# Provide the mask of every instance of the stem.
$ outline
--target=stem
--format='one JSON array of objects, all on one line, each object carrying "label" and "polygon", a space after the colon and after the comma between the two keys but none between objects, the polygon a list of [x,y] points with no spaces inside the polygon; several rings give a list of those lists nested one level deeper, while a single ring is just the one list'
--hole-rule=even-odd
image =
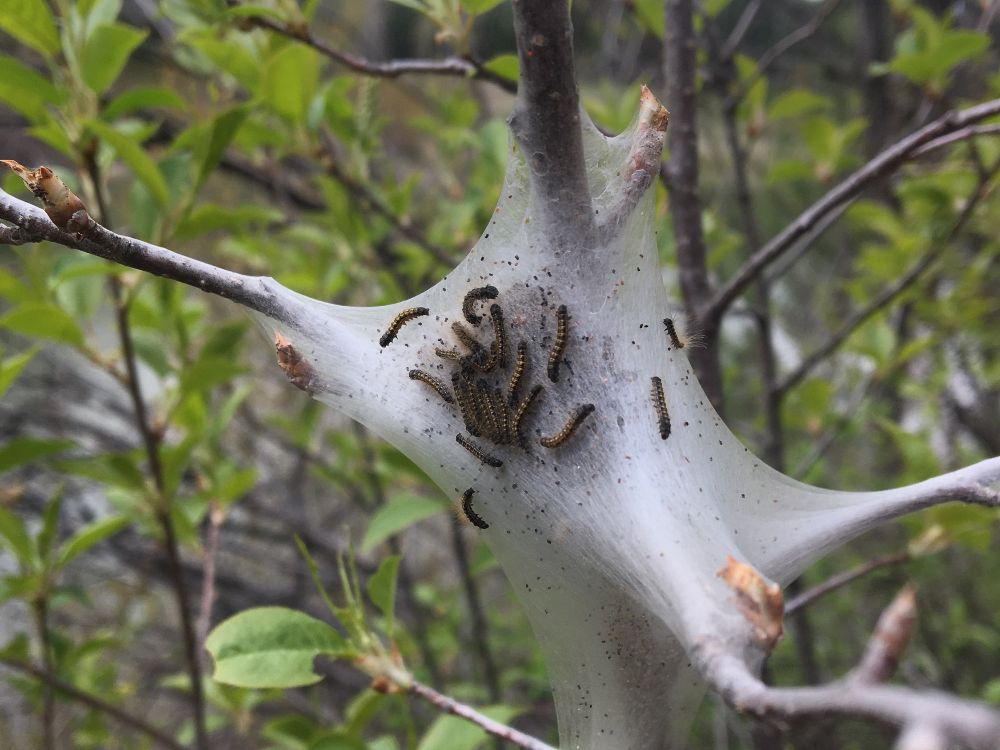
[{"label": "stem", "polygon": [[472,620],[472,632],[488,690],[489,697],[492,702],[500,702],[501,694],[498,671],[489,645],[488,624],[484,614],[477,585],[471,574],[467,551],[461,527],[458,523],[452,523],[451,528],[453,548],[465,592],[467,606]]},{"label": "stem", "polygon": [[92,709],[102,712],[128,727],[144,734],[169,750],[187,750],[182,746],[165,733],[141,719],[109,703],[62,680],[46,670],[37,667],[31,664],[0,655],[0,663],[9,668],[34,677],[50,688]]},{"label": "stem", "polygon": [[909,552],[905,551],[876,558],[853,568],[835,575],[823,582],[799,594],[787,602],[785,608],[786,616],[806,607],[830,593],[856,580],[882,568],[907,563],[911,558]]},{"label": "stem", "polygon": [[200,608],[196,626],[196,633],[197,653],[203,663],[205,650],[204,646],[210,626],[212,613],[216,597],[215,579],[216,575],[216,561],[219,544],[221,527],[225,517],[225,511],[213,503],[209,507],[207,537],[205,544],[203,573]]},{"label": "stem", "polygon": [[432,688],[414,680],[408,687],[409,692],[422,698],[440,710],[467,720],[475,724],[493,736],[511,743],[525,750],[556,750],[543,742],[491,719],[478,712],[474,709],[436,691]]},{"label": "stem", "polygon": [[[671,126],[669,132],[668,188],[682,292],[689,322],[695,323],[698,317],[696,313],[712,296],[708,278],[706,249],[702,225],[702,207],[698,191],[699,167],[696,122],[696,38],[693,26],[692,0],[666,0],[665,70],[667,82],[667,104],[671,111]],[[711,344],[703,349],[692,349],[689,356],[702,386],[718,412],[723,414],[723,387],[718,347],[713,345],[714,331],[714,327],[703,331]]]},{"label": "stem", "polygon": [[567,246],[588,245],[593,218],[584,158],[580,115],[581,111],[574,69],[572,30],[568,0],[513,0],[514,26],[520,64],[520,80],[517,99],[510,120],[510,126],[531,169],[535,194],[540,197],[539,206],[545,220],[567,234],[572,227],[574,236],[564,239]]},{"label": "stem", "polygon": [[[34,611],[36,628],[42,657],[43,668],[46,674],[54,674],[51,642],[48,619],[48,601],[45,595],[34,601]],[[43,745],[44,750],[55,750],[55,697],[51,684],[46,683],[44,688],[43,701],[42,723]]]},{"label": "stem", "polygon": [[883,151],[811,205],[783,230],[759,249],[711,299],[701,307],[698,318],[709,329],[717,326],[723,314],[763,270],[823,221],[826,216],[856,196],[867,187],[914,157],[921,147],[939,138],[1000,113],[1000,99],[994,99],[964,110],[951,111]]}]

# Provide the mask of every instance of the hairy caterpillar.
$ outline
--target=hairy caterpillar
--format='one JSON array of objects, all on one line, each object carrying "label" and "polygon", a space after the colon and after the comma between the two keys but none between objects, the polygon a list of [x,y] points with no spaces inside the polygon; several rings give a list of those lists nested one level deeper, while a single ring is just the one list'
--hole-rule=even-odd
[{"label": "hairy caterpillar", "polygon": [[451,361],[461,361],[464,355],[462,355],[457,349],[448,349],[441,347],[435,347],[435,354],[439,357]]},{"label": "hairy caterpillar", "polygon": [[466,294],[462,305],[463,315],[468,322],[474,325],[478,325],[482,320],[482,316],[474,314],[474,306],[477,301],[485,299],[496,299],[499,293],[495,287],[489,285],[483,287],[472,289]]},{"label": "hairy caterpillar", "polygon": [[468,384],[462,378],[458,372],[452,374],[452,386],[466,427],[470,433],[475,437],[479,437],[481,433],[479,429],[479,421],[474,401]]},{"label": "hairy caterpillar", "polygon": [[463,492],[462,501],[462,510],[469,522],[478,528],[483,529],[489,528],[489,524],[484,521],[472,508],[472,499],[475,491],[472,487]]},{"label": "hairy caterpillar", "polygon": [[392,320],[384,334],[380,338],[379,343],[382,348],[388,346],[395,338],[403,326],[412,319],[423,316],[429,315],[429,309],[424,307],[418,307],[404,309]]},{"label": "hairy caterpillar", "polygon": [[595,410],[594,404],[583,404],[577,408],[569,420],[557,434],[548,438],[541,438],[539,442],[543,447],[550,448],[554,448],[558,447],[567,441],[587,416]]},{"label": "hairy caterpillar", "polygon": [[684,344],[679,337],[675,329],[674,323],[671,318],[665,318],[663,322],[667,334],[670,339],[673,348],[678,349],[684,348]]},{"label": "hairy caterpillar", "polygon": [[509,381],[508,390],[508,402],[512,407],[515,402],[517,389],[524,371],[527,359],[527,342],[522,340],[518,344],[516,358],[513,372]]},{"label": "hairy caterpillar", "polygon": [[454,399],[448,390],[443,381],[421,370],[413,369],[407,372],[411,380],[418,380],[432,387],[445,402],[449,404],[454,403]]},{"label": "hairy caterpillar", "polygon": [[456,436],[456,442],[468,451],[482,463],[498,469],[502,465],[502,461],[488,454],[481,448],[467,439],[459,432]]},{"label": "hairy caterpillar", "polygon": [[661,379],[655,376],[651,378],[651,396],[658,419],[659,432],[661,439],[665,440],[669,437],[671,430],[671,422],[667,408]]},{"label": "hairy caterpillar", "polygon": [[566,346],[568,317],[566,305],[560,305],[557,311],[557,324],[556,335],[549,354],[547,369],[548,378],[553,382],[558,382],[558,367]]},{"label": "hairy caterpillar", "polygon": [[495,337],[495,348],[491,349],[491,359],[494,360],[494,364],[502,368],[506,368],[506,338],[504,330],[504,322],[502,309],[499,304],[495,303],[490,307]]},{"label": "hairy caterpillar", "polygon": [[542,390],[542,385],[535,385],[519,406],[514,415],[511,428],[513,433],[517,436],[518,440],[521,441],[520,430],[520,426],[530,407]]}]

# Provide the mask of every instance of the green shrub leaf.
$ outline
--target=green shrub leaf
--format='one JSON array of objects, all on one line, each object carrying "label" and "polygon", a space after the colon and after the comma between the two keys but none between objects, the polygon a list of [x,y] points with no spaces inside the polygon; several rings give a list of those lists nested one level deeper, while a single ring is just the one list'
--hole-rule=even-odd
[{"label": "green shrub leaf", "polygon": [[416,523],[442,511],[444,507],[439,500],[411,495],[405,495],[393,499],[375,513],[363,538],[361,545],[362,552],[366,554],[388,538]]}]

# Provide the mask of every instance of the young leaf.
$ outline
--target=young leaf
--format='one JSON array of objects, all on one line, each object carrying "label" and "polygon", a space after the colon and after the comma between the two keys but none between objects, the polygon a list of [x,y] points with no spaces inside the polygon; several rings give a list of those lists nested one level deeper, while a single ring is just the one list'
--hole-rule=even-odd
[{"label": "young leaf", "polygon": [[38,350],[35,348],[4,360],[0,361],[0,397],[6,392],[20,374],[33,358]]},{"label": "young leaf", "polygon": [[82,78],[91,90],[98,94],[102,94],[111,86],[121,73],[131,54],[148,35],[148,31],[143,31],[118,23],[107,23],[95,28],[83,49],[80,60]]},{"label": "young leaf", "polygon": [[83,346],[84,336],[78,324],[70,315],[60,308],[43,302],[20,304],[0,319],[0,326],[20,334],[44,338],[74,346]]},{"label": "young leaf", "polygon": [[169,202],[169,190],[166,182],[156,163],[136,141],[103,122],[89,119],[86,123],[86,128],[110,145],[121,159],[127,164],[148,189],[150,193],[160,206],[165,207]]},{"label": "young leaf", "polygon": [[61,488],[47,504],[44,511],[42,525],[35,540],[38,559],[42,562],[43,568],[47,569],[49,557],[57,534],[63,496]]},{"label": "young leaf", "polygon": [[[450,716],[440,716],[431,726],[418,745],[416,750],[473,750],[481,745],[488,737],[487,733],[476,725],[462,719]],[[510,706],[498,705],[485,708],[480,712],[489,717],[506,725],[519,712]]]},{"label": "young leaf", "polygon": [[0,54],[0,100],[16,111],[21,113],[34,122],[43,121],[46,117],[45,105],[57,102],[62,98],[55,86],[46,78],[14,58]]},{"label": "young leaf", "polygon": [[399,532],[418,522],[443,511],[444,507],[440,500],[410,495],[406,495],[393,499],[375,513],[363,538],[360,551],[367,553],[374,549],[377,545]]},{"label": "young leaf", "polygon": [[102,113],[102,119],[110,121],[138,110],[151,109],[174,109],[183,111],[187,110],[187,104],[183,98],[172,89],[164,87],[140,87],[121,94],[105,107]]},{"label": "young leaf", "polygon": [[236,686],[256,688],[283,688],[310,685],[323,679],[313,671],[313,660],[320,654],[336,657],[344,656],[348,651],[347,643],[341,635],[329,625],[301,612],[281,607],[261,607],[248,610],[233,616],[216,627],[208,637],[205,646],[215,661],[214,680]]},{"label": "young leaf", "polygon": [[0,474],[17,466],[34,461],[45,456],[61,452],[73,446],[73,441],[43,439],[23,437],[14,439],[0,446]]},{"label": "young leaf", "polygon": [[58,53],[60,46],[58,31],[46,0],[6,0],[0,3],[0,29],[49,58]]},{"label": "young leaf", "polygon": [[391,634],[394,629],[394,602],[396,593],[398,569],[402,558],[397,555],[392,555],[383,560],[376,572],[368,581],[367,590],[370,599],[386,618],[387,622],[386,627],[387,632]]},{"label": "young leaf", "polygon": [[128,524],[128,519],[122,516],[112,516],[91,523],[81,528],[61,547],[57,561],[57,567],[62,568],[69,564],[75,558],[87,551],[100,542],[123,530]]},{"label": "young leaf", "polygon": [[0,505],[0,543],[10,549],[24,568],[29,567],[33,558],[32,542],[23,521],[17,516]]}]

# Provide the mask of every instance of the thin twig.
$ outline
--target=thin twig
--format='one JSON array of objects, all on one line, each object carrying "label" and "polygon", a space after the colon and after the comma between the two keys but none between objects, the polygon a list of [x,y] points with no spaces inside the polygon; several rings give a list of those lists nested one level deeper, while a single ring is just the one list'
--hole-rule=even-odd
[{"label": "thin twig", "polygon": [[996,135],[1000,134],[1000,123],[977,126],[971,126],[961,129],[950,134],[934,140],[926,144],[914,152],[913,156],[918,157],[923,156],[935,150],[954,143],[971,139],[982,136]]},{"label": "thin twig", "polygon": [[883,568],[902,564],[907,562],[912,558],[908,551],[903,551],[870,560],[853,568],[830,577],[825,581],[803,592],[786,603],[785,608],[786,616],[810,605],[828,594],[873,572]]},{"label": "thin twig", "polygon": [[726,61],[731,60],[760,9],[763,3],[762,0],[753,0],[747,4],[729,36],[719,53],[721,60]]},{"label": "thin twig", "polygon": [[841,0],[826,0],[813,17],[805,24],[784,37],[761,55],[757,62],[754,72],[744,80],[739,88],[728,100],[727,106],[734,106],[741,101],[755,84],[778,58],[794,46],[808,39],[818,31],[824,21],[839,5]]},{"label": "thin twig", "polygon": [[125,726],[142,733],[170,750],[187,750],[168,735],[145,721],[115,706],[88,692],[84,691],[46,671],[28,663],[4,656],[0,656],[0,663],[9,668],[31,676],[64,695],[80,703],[109,716]]},{"label": "thin twig", "polygon": [[781,232],[760,248],[708,302],[701,307],[698,318],[702,326],[709,328],[717,326],[723,313],[762,271],[822,221],[825,216],[855,196],[868,186],[912,158],[919,148],[936,139],[1000,113],[1000,99],[994,99],[964,110],[951,111],[883,151],[811,205]]},{"label": "thin twig", "polygon": [[439,60],[417,59],[403,59],[387,61],[372,61],[356,55],[338,50],[315,38],[306,26],[291,28],[263,16],[249,16],[244,19],[253,25],[307,45],[326,57],[358,73],[371,77],[392,78],[413,74],[451,76],[488,81],[511,93],[517,92],[517,83],[488,69],[479,61],[471,57],[452,56]]},{"label": "thin twig", "polygon": [[556,750],[543,742],[510,727],[493,720],[472,708],[436,691],[432,688],[414,680],[408,687],[409,692],[422,698],[440,710],[467,720],[475,724],[493,736],[511,743],[525,750]]},{"label": "thin twig", "polygon": [[216,576],[216,565],[220,536],[221,526],[225,519],[225,510],[213,502],[209,507],[207,516],[208,524],[204,553],[203,572],[199,614],[196,625],[196,632],[197,654],[203,663],[205,653],[204,646],[211,623],[212,613],[216,596],[215,582]]},{"label": "thin twig", "polygon": [[799,383],[819,364],[838,349],[858,328],[874,315],[889,305],[900,295],[910,288],[943,253],[954,238],[967,222],[982,199],[987,193],[988,182],[1000,171],[1000,159],[979,181],[972,195],[968,198],[962,211],[945,235],[906,272],[872,299],[864,307],[852,314],[836,332],[823,344],[803,359],[800,363],[777,387],[778,392],[785,393]]},{"label": "thin twig", "polygon": [[[41,653],[44,673],[49,674],[54,674],[52,642],[48,616],[49,601],[46,594],[35,601],[33,608]],[[43,749],[48,750],[55,750],[55,694],[51,684],[45,683],[43,690],[43,708],[41,718],[43,733]]]},{"label": "thin twig", "polygon": [[205,292],[218,295],[283,322],[291,320],[291,310],[269,289],[269,279],[236,273],[180,254],[165,248],[112,232],[91,219],[83,233],[69,233],[58,229],[41,209],[0,190],[0,219],[19,226],[30,242],[49,241],[195,287]]}]

